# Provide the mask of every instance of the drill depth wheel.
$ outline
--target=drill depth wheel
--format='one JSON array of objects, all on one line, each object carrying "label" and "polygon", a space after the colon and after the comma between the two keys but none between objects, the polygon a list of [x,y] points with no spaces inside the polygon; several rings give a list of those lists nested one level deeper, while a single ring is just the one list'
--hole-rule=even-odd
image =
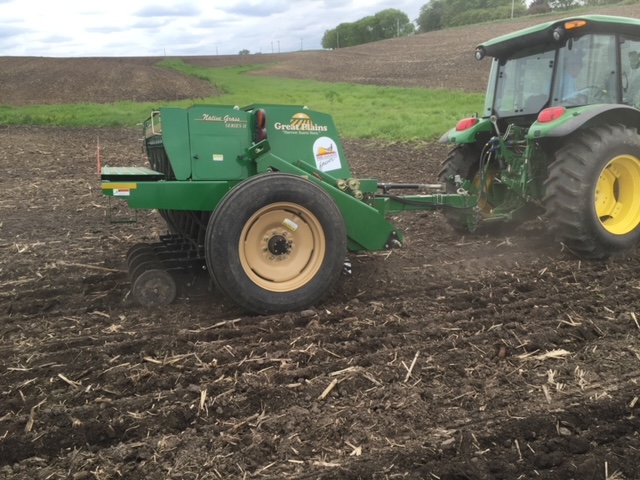
[{"label": "drill depth wheel", "polygon": [[131,289],[134,300],[138,303],[146,307],[162,307],[170,304],[175,300],[177,293],[177,287],[172,275],[165,270],[157,268],[152,268],[144,271],[134,278]]}]

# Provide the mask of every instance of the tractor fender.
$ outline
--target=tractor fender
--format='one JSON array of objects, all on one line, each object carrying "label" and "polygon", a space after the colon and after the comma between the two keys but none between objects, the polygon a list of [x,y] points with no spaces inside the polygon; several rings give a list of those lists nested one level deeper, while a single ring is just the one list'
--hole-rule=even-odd
[{"label": "tractor fender", "polygon": [[440,138],[439,142],[445,144],[451,143],[460,144],[471,144],[476,143],[477,137],[479,133],[493,132],[493,125],[489,118],[481,118],[473,125],[463,130],[459,130],[460,127],[466,119],[460,121],[457,126],[451,129]]},{"label": "tractor fender", "polygon": [[557,119],[546,123],[534,122],[530,128],[527,136],[531,139],[548,138],[560,138],[568,136],[578,130],[604,124],[623,124],[630,127],[640,128],[640,110],[630,106],[618,104],[599,104],[590,106],[569,109]]}]

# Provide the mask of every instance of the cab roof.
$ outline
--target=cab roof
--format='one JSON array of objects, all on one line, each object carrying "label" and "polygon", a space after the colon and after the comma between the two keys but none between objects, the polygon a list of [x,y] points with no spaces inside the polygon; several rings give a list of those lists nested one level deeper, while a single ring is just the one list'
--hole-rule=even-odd
[{"label": "cab roof", "polygon": [[[476,58],[480,59],[486,56],[505,58],[520,50],[534,45],[553,44],[557,43],[568,35],[572,35],[578,32],[583,33],[620,33],[640,36],[640,20],[634,18],[603,15],[582,15],[543,23],[492,39],[476,46]],[[576,22],[585,25],[572,28],[566,26]]]}]

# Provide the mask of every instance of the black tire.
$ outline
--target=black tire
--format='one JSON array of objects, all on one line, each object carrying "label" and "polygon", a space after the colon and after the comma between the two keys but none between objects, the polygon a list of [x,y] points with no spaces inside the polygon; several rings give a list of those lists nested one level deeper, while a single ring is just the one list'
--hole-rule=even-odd
[{"label": "black tire", "polygon": [[[502,221],[482,222],[483,217],[490,217],[490,212],[493,207],[487,197],[489,193],[485,191],[480,193],[478,205],[480,211],[477,217],[470,217],[468,209],[451,208],[444,207],[442,211],[448,223],[459,234],[495,235],[501,235],[514,229],[519,224],[516,222]],[[475,144],[470,145],[465,144],[454,147],[443,162],[438,176],[440,183],[445,183],[447,193],[458,193],[454,180],[458,175],[463,180],[477,181],[478,188],[480,186],[479,169],[481,152]],[[485,180],[485,185],[490,187],[492,179]]]},{"label": "black tire", "polygon": [[308,308],[325,296],[341,274],[347,246],[346,230],[340,210],[326,192],[310,181],[294,175],[279,173],[271,173],[253,177],[239,184],[222,199],[209,221],[205,239],[205,252],[207,266],[216,286],[229,298],[247,310],[260,314],[268,314]]},{"label": "black tire", "polygon": [[[469,145],[458,145],[451,150],[446,159],[442,162],[442,167],[438,175],[439,182],[446,184],[446,193],[457,193],[457,188],[454,182],[455,177],[459,176],[463,179],[470,179],[474,177],[478,170],[480,153],[476,149]],[[457,232],[463,234],[469,233],[469,228],[466,215],[457,209],[451,208],[444,208],[442,212],[449,225]]]},{"label": "black tire", "polygon": [[161,268],[156,269],[150,268],[136,276],[132,283],[131,293],[136,302],[145,307],[162,307],[171,304],[175,299],[177,295],[177,287],[174,279],[169,273]]},{"label": "black tire", "polygon": [[554,162],[549,166],[549,175],[545,183],[544,203],[550,228],[557,240],[563,243],[574,253],[583,258],[600,259],[631,251],[637,247],[640,237],[640,139],[636,129],[620,125],[605,125],[579,132],[557,151]]}]

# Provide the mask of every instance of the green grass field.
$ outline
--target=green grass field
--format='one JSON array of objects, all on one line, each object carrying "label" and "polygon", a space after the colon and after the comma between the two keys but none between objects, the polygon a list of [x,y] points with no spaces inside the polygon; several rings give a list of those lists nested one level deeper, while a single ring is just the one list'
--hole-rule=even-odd
[{"label": "green grass field", "polygon": [[[249,75],[248,71],[261,67],[206,68],[193,66],[177,60],[166,60],[157,64],[210,82],[224,93],[220,96],[203,99],[163,103],[167,106],[186,106],[196,103],[202,103],[243,106],[255,103],[289,104],[304,105],[312,109],[330,113],[333,117],[342,137],[349,138],[368,138],[400,141],[417,140],[429,140],[437,138],[452,127],[461,118],[481,111],[483,104],[483,95],[419,88],[381,87],[341,83],[327,83],[308,80],[296,80]],[[0,124],[14,124],[72,126],[116,126],[133,127],[148,117],[150,111],[158,107],[157,103],[118,102],[109,104],[86,103],[58,105],[34,105],[19,107],[0,105]]]}]

